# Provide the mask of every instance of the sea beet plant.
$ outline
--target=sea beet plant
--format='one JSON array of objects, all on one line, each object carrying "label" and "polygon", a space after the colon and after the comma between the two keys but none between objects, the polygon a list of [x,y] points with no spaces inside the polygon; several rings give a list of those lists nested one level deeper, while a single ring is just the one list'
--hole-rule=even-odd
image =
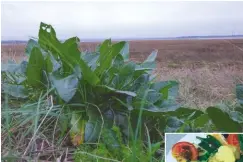
[{"label": "sea beet plant", "polygon": [[[93,142],[98,140],[102,127],[110,128],[115,124],[121,127],[123,134],[129,137],[128,123],[132,120],[136,120],[140,110],[153,114],[157,111],[163,119],[163,113],[176,110],[179,106],[173,102],[178,90],[178,83],[175,81],[167,81],[155,82],[151,71],[156,67],[155,61],[157,54],[156,50],[152,52],[144,62],[140,63],[129,61],[129,45],[125,42],[120,42],[113,45],[110,39],[106,40],[98,46],[96,52],[79,52],[79,39],[76,37],[71,38],[62,43],[56,37],[55,30],[49,25],[41,23],[39,33],[39,37],[37,41],[31,39],[28,43],[26,49],[26,55],[29,57],[28,62],[24,61],[20,65],[13,64],[9,64],[7,69],[4,70],[3,88],[4,92],[15,97],[24,99],[29,98],[33,100],[38,98],[40,93],[48,91],[49,95],[52,95],[56,104],[64,104],[67,108],[73,112],[71,119],[73,143]],[[134,122],[130,125],[137,127]]]},{"label": "sea beet plant", "polygon": [[[79,145],[83,143],[89,143],[98,142],[104,138],[114,139],[112,148],[116,147],[120,145],[113,129],[114,126],[118,127],[121,132],[123,141],[125,144],[132,140],[136,140],[141,137],[145,142],[149,138],[150,143],[159,142],[164,132],[180,132],[203,131],[207,125],[207,130],[218,131],[238,132],[243,131],[242,109],[242,105],[233,111],[228,111],[215,107],[210,107],[204,112],[199,110],[180,107],[175,101],[178,90],[178,83],[175,81],[156,81],[156,76],[152,73],[156,66],[156,62],[157,50],[153,51],[143,63],[136,63],[129,59],[129,44],[125,42],[112,43],[110,39],[105,40],[92,52],[81,52],[79,49],[79,38],[73,37],[63,42],[57,39],[55,31],[51,25],[40,23],[38,40],[29,39],[25,52],[29,59],[19,64],[10,63],[2,66],[2,93],[7,94],[18,100],[27,100],[36,102],[41,94],[46,93],[55,105],[61,105],[65,107],[65,111],[72,113],[60,122],[64,133],[69,129],[73,145]],[[237,94],[239,97],[239,103],[242,104],[242,85],[237,85]],[[104,129],[106,133],[104,137]]]}]

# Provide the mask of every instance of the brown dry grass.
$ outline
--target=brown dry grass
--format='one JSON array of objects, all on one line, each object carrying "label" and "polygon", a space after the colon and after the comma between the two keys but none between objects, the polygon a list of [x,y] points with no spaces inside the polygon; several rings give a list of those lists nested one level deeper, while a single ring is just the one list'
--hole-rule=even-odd
[{"label": "brown dry grass", "polygon": [[[158,65],[156,71],[159,80],[163,80],[174,79],[180,81],[180,101],[187,106],[198,107],[205,107],[217,104],[223,101],[234,101],[235,98],[234,93],[234,87],[236,83],[243,83],[243,39],[237,39],[233,40],[160,40],[138,41],[130,41],[130,51],[132,60],[141,61],[145,59],[154,48],[159,50],[157,61]],[[2,45],[1,55],[2,57],[2,62],[5,62],[8,58],[12,58],[18,62],[24,58],[24,50],[25,44],[13,44],[9,45]],[[99,42],[91,42],[87,43],[81,43],[81,49],[86,50],[93,51]]]}]

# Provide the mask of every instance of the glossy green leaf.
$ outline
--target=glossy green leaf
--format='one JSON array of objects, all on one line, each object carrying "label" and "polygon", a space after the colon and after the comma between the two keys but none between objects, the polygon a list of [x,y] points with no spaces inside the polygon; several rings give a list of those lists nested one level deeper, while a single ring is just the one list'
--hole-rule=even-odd
[{"label": "glossy green leaf", "polygon": [[34,87],[38,87],[42,85],[42,78],[44,66],[44,59],[42,54],[39,48],[35,47],[34,47],[31,52],[30,59],[29,57],[29,62],[27,66],[27,70],[26,72],[27,76],[27,80],[28,84]]},{"label": "glossy green leaf", "polygon": [[63,69],[65,73],[66,76],[73,73],[76,65],[79,65],[82,71],[82,73],[83,79],[93,85],[97,84],[99,81],[99,79],[86,63],[85,61],[80,58],[80,53],[78,49],[78,45],[79,39],[76,37],[71,38],[67,40],[62,44],[56,37],[56,35],[55,31],[52,26],[44,23],[41,23],[39,33],[39,38],[38,42],[44,50],[51,51],[55,59],[58,59],[60,56],[63,65]]},{"label": "glossy green leaf", "polygon": [[198,128],[202,128],[206,126],[205,125],[210,121],[209,115],[208,117],[208,114],[203,114],[201,115],[193,121],[193,123],[194,127]]},{"label": "glossy green leaf", "polygon": [[167,112],[167,115],[171,116],[175,116],[179,118],[186,118],[192,114],[194,113],[194,116],[190,119],[195,119],[199,117],[205,113],[197,109],[187,108],[181,107],[179,108],[174,111]]},{"label": "glossy green leaf", "polygon": [[99,83],[100,81],[100,79],[98,77],[85,62],[81,59],[80,58],[79,64],[82,70],[83,79],[85,80],[92,85],[95,85]]},{"label": "glossy green leaf", "polygon": [[51,58],[50,54],[49,56],[48,54],[45,60],[46,70],[49,74],[50,73],[53,71],[53,64]]},{"label": "glossy green leaf", "polygon": [[208,107],[206,111],[211,120],[218,130],[218,131],[233,132],[240,132],[242,131],[241,126],[240,124],[236,122],[232,119],[230,118],[229,114],[225,112],[218,108],[214,107]]}]

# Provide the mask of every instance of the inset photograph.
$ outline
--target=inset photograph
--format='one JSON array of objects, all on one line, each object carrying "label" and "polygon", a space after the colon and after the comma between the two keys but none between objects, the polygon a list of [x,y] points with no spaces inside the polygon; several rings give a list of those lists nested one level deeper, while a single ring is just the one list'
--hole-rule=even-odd
[{"label": "inset photograph", "polygon": [[204,133],[165,133],[165,162],[243,162],[243,133]]}]

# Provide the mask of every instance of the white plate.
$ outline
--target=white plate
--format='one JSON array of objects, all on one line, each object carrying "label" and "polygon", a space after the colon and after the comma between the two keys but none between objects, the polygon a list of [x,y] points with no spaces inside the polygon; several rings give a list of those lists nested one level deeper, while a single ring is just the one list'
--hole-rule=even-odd
[{"label": "white plate", "polygon": [[[197,144],[201,141],[199,140],[195,137],[200,137],[204,138],[209,134],[203,134],[199,133],[201,134],[188,134],[186,135],[181,139],[175,143],[175,144],[179,142],[184,142],[182,141],[187,142],[188,142],[192,143]],[[166,156],[166,161],[164,162],[177,162],[176,160],[172,155],[172,150],[170,150],[168,154]]]}]

